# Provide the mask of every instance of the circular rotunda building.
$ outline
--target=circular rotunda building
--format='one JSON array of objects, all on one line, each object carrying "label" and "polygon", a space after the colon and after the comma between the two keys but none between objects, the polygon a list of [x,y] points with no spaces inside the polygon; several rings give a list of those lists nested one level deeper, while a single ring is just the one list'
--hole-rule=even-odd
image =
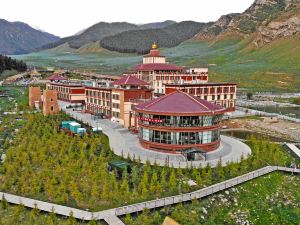
[{"label": "circular rotunda building", "polygon": [[162,152],[169,153],[181,154],[192,149],[196,149],[202,152],[209,152],[217,149],[220,145],[220,124],[222,117],[226,110],[222,107],[180,91],[175,91],[175,92],[141,104],[134,107],[135,114],[138,121],[137,125],[140,143],[146,149]]}]

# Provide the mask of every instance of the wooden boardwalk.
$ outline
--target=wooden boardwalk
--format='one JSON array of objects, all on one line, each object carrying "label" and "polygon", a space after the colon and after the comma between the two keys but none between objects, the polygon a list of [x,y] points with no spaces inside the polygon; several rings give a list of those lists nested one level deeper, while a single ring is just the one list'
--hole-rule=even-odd
[{"label": "wooden boardwalk", "polygon": [[300,157],[300,149],[296,147],[297,146],[293,143],[287,143],[286,145],[299,159]]},{"label": "wooden boardwalk", "polygon": [[90,212],[83,210],[55,204],[36,200],[6,193],[0,192],[0,201],[4,197],[7,202],[14,204],[22,204],[26,207],[31,208],[36,208],[42,211],[47,212],[53,212],[59,215],[67,217],[71,215],[77,219],[89,221],[90,220],[104,220],[110,225],[125,225],[117,216],[121,216],[142,211],[147,208],[148,209],[153,209],[166,206],[172,205],[177,203],[190,201],[194,199],[199,199],[227,189],[264,175],[268,174],[275,171],[281,171],[300,174],[300,169],[296,169],[283,167],[273,166],[268,166],[257,170],[222,182],[199,190],[194,192],[163,198],[130,205],[107,210],[102,211],[98,212]]}]

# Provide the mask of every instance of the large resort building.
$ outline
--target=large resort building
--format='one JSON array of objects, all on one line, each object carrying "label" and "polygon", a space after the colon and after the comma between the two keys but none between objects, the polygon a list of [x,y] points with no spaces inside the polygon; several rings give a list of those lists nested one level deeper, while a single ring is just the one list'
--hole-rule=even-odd
[{"label": "large resort building", "polygon": [[177,90],[180,90],[198,97],[202,99],[222,106],[227,109],[228,112],[235,111],[236,105],[236,92],[237,84],[233,83],[210,83],[208,76],[208,68],[187,68],[171,64],[166,61],[166,57],[161,55],[156,44],[153,44],[149,54],[143,57],[143,63],[134,67],[131,72],[127,72],[126,74],[131,74],[144,81],[149,82],[154,90],[154,95],[159,96],[170,93]]},{"label": "large resort building", "polygon": [[143,63],[134,67],[131,71],[124,73],[122,77],[115,81],[109,80],[71,81],[57,75],[50,76],[46,89],[57,91],[59,100],[75,104],[83,104],[84,112],[94,115],[98,118],[107,118],[139,134],[140,145],[149,150],[180,154],[188,149],[200,149],[205,152],[213,151],[220,146],[220,122],[224,113],[234,111],[236,107],[236,97],[237,85],[233,83],[214,83],[208,82],[208,68],[186,68],[167,63],[166,57],[162,56],[154,43],[149,54],[143,57]]}]

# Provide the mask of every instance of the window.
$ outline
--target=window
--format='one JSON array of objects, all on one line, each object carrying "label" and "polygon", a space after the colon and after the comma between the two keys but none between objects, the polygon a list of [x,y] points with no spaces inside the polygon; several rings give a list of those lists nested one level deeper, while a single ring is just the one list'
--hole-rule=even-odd
[{"label": "window", "polygon": [[49,100],[52,102],[55,100],[52,98]]},{"label": "window", "polygon": [[54,107],[52,105],[50,108],[51,113],[52,112],[54,111]]},{"label": "window", "polygon": [[141,131],[142,129],[142,139],[148,141],[149,141],[149,130],[147,129],[142,128]]},{"label": "window", "polygon": [[119,100],[119,95],[115,94],[112,95],[114,100]]}]

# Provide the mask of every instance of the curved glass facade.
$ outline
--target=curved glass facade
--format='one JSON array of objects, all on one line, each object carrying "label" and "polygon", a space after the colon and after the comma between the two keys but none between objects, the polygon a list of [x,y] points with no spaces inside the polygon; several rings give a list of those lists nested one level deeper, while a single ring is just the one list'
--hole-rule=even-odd
[{"label": "curved glass facade", "polygon": [[178,145],[183,145],[204,144],[208,144],[216,141],[220,139],[220,134],[219,130],[208,131],[198,132],[169,132],[152,130],[141,127],[139,129],[139,137],[143,140],[156,143]]},{"label": "curved glass facade", "polygon": [[138,115],[139,123],[143,125],[159,126],[166,127],[204,127],[213,126],[219,124],[222,119],[223,115],[201,116],[174,116],[158,115],[154,115],[142,113],[138,113]]}]

